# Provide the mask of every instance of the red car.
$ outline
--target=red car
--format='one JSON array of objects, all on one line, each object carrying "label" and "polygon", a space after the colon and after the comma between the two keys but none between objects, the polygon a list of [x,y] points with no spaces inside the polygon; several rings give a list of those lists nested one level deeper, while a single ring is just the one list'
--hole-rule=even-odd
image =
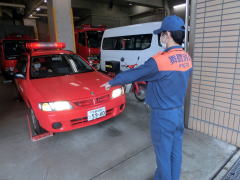
[{"label": "red car", "polygon": [[108,91],[99,86],[101,85],[109,80],[110,78],[97,71],[78,55],[70,51],[63,50],[65,43],[27,43],[27,48],[29,51],[20,57],[17,64],[17,71],[15,74],[15,82],[19,93],[24,100],[28,107],[30,112],[30,116],[35,132],[40,133],[44,129],[50,132],[59,132],[68,131],[79,128],[99,123],[118,115],[124,110],[126,101],[124,91],[121,86],[113,87]]}]

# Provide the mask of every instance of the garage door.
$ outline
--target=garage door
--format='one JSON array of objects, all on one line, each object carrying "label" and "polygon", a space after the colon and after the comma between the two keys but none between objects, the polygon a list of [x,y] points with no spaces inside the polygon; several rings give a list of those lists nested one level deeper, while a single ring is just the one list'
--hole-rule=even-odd
[{"label": "garage door", "polygon": [[192,32],[190,36],[191,42],[193,62],[194,70],[193,70],[191,94],[190,99],[190,110],[188,124],[188,128],[199,131],[240,147],[240,10],[240,0],[193,0],[191,10],[192,14],[191,27]]}]

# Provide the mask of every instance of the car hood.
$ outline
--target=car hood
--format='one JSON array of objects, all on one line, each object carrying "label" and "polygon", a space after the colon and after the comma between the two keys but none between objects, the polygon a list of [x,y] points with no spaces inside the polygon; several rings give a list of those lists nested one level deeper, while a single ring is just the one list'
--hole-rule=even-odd
[{"label": "car hood", "polygon": [[40,97],[41,101],[53,101],[68,100],[72,100],[91,97],[103,94],[106,94],[107,91],[102,87],[99,86],[111,79],[108,77],[98,72],[93,71],[95,72],[91,72],[71,75],[60,76],[48,78],[39,79],[35,79],[31,80],[31,84],[34,89],[36,90]]}]

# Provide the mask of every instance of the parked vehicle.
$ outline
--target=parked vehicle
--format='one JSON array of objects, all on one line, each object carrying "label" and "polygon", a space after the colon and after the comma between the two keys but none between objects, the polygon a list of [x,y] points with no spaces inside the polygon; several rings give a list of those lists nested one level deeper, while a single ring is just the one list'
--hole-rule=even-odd
[{"label": "parked vehicle", "polygon": [[34,39],[27,35],[11,35],[1,39],[0,40],[0,64],[1,70],[3,74],[6,79],[10,79],[13,77],[14,71],[17,61],[18,56],[27,51],[26,50],[25,43],[30,42],[37,41]]},{"label": "parked vehicle", "polygon": [[76,28],[75,31],[75,38],[77,54],[78,54],[82,57],[90,62],[90,64],[94,65],[97,68],[99,68],[100,58],[100,47],[103,33],[106,28],[106,26],[95,26],[87,25],[83,25],[79,28]]},{"label": "parked vehicle", "polygon": [[[104,32],[102,41],[101,46],[101,63],[100,61],[102,71],[106,71],[106,61],[116,61],[121,62],[122,59],[127,64],[134,64],[137,60],[139,65],[143,64],[147,60],[152,56],[163,49],[161,46],[159,35],[153,34],[153,31],[157,29],[161,26],[161,22],[151,22],[149,23],[139,24],[120,27],[108,29]],[[121,71],[125,69],[121,66]]]},{"label": "parked vehicle", "polygon": [[92,68],[87,61],[70,51],[63,50],[66,44],[62,43],[37,43],[28,43],[27,46],[28,51],[21,56],[18,61],[15,77],[15,83],[20,94],[29,108],[29,116],[36,133],[41,133],[44,129],[50,132],[60,132],[67,131],[88,126],[102,122],[118,115],[125,109],[125,96],[123,88],[120,86],[113,87],[108,91],[99,86],[110,80],[110,78]]},{"label": "parked vehicle", "polygon": [[[130,84],[126,84],[124,87],[125,89],[125,93],[133,92],[137,100],[141,101],[141,102],[145,100],[145,94],[147,86],[147,82],[143,81],[138,81],[140,82],[134,82]],[[114,61],[107,61],[106,64],[106,74],[112,78],[114,78],[120,71],[121,73],[120,66],[120,62]],[[121,60],[122,64],[122,68],[124,68],[124,70],[132,69],[138,66],[137,61],[135,64],[129,65],[125,63],[123,59]]]}]

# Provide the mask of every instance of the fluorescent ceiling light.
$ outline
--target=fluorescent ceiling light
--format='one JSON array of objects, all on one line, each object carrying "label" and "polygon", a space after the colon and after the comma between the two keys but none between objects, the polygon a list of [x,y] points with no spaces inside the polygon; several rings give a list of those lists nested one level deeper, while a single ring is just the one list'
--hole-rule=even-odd
[{"label": "fluorescent ceiling light", "polygon": [[173,6],[174,9],[177,9],[182,8],[186,6],[185,2],[184,4],[181,4]]}]

